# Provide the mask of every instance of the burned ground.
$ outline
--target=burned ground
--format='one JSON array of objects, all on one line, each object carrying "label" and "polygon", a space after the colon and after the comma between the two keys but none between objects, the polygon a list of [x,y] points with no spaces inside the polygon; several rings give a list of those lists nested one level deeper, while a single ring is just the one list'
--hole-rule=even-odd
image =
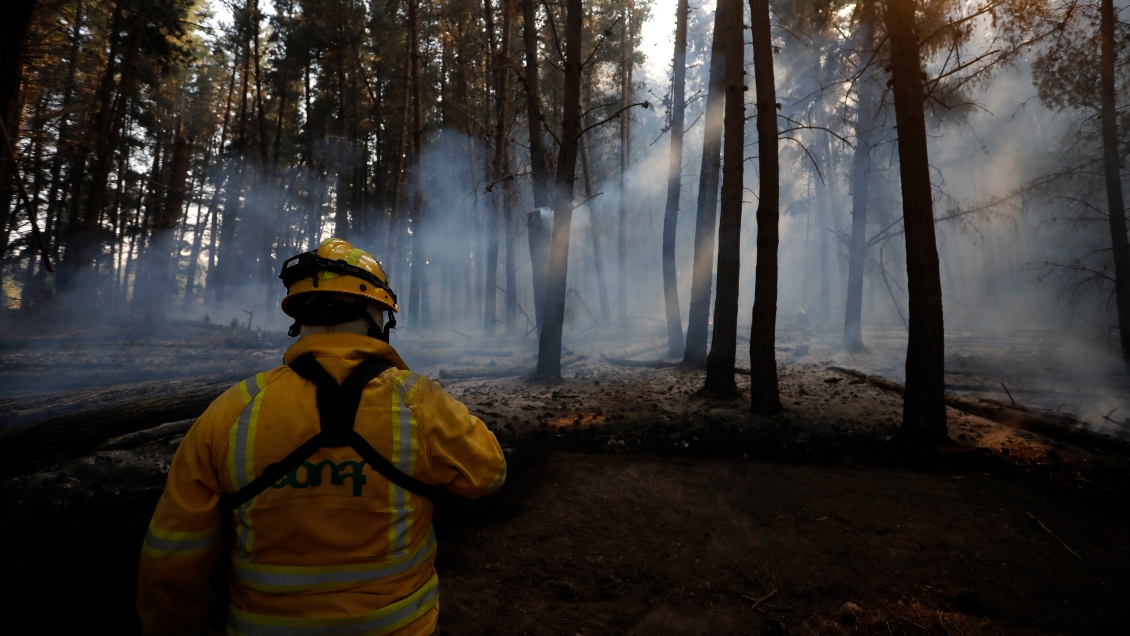
[{"label": "burned ground", "polygon": [[[651,343],[613,350],[601,343],[574,346],[563,384],[533,384],[519,377],[456,378],[528,365],[529,352],[520,343],[484,353],[452,342],[412,361],[412,347],[402,344],[412,365],[434,376],[495,429],[512,465],[505,489],[483,500],[442,502],[437,517],[444,634],[981,634],[1115,633],[1127,620],[1130,515],[1123,504],[1130,487],[1125,458],[1083,450],[950,410],[951,446],[928,452],[911,451],[892,438],[901,410],[900,397],[831,370],[811,353],[782,352],[782,394],[788,411],[772,419],[747,416],[744,399],[718,400],[694,396],[703,376],[676,368],[620,367],[602,356],[651,360],[658,354]],[[52,616],[63,632],[96,627],[126,634],[137,629],[132,604],[138,547],[179,437],[130,448],[96,451],[0,482],[0,530],[8,580],[20,582],[6,599],[11,607],[67,606]],[[748,396],[748,378],[739,375],[739,386]]]}]

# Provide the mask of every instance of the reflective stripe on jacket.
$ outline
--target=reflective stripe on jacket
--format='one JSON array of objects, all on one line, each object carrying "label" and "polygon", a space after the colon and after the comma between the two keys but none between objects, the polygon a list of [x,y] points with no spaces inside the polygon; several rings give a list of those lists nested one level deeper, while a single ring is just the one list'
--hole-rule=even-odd
[{"label": "reflective stripe on jacket", "polygon": [[[284,366],[250,377],[218,398],[188,431],[170,466],[167,484],[142,545],[138,608],[146,634],[197,633],[207,620],[211,601],[207,577],[230,544],[232,603],[228,621],[228,634],[301,636],[341,636],[357,634],[431,635],[438,613],[438,583],[433,566],[437,543],[431,526],[433,503],[387,481],[347,447],[321,449],[288,475],[230,513],[221,505],[221,495],[233,493],[318,432],[319,424],[314,385]],[[354,428],[398,469],[428,484],[442,484],[452,493],[476,498],[499,488],[506,478],[505,460],[492,432],[429,378],[410,372],[393,348],[375,339],[344,332],[309,335],[287,349],[285,363],[310,352],[339,383],[361,361],[375,356],[395,365],[364,388]]]}]

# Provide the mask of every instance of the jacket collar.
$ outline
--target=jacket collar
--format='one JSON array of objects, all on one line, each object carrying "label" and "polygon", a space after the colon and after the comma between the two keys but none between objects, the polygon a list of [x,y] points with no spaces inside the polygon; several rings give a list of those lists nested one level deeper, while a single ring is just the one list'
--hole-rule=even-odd
[{"label": "jacket collar", "polygon": [[284,354],[284,364],[288,365],[297,358],[307,354],[313,354],[315,358],[341,358],[359,361],[368,358],[378,358],[394,365],[401,370],[410,369],[396,351],[388,344],[374,338],[346,332],[327,332],[308,335],[290,346]]}]

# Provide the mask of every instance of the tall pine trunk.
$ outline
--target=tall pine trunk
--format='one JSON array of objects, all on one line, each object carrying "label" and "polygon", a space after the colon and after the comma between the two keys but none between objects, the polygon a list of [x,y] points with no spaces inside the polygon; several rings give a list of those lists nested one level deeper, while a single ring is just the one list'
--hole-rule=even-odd
[{"label": "tall pine trunk", "polygon": [[500,172],[503,154],[502,139],[505,134],[504,126],[505,100],[501,93],[503,78],[502,68],[496,36],[494,10],[491,0],[484,0],[484,18],[492,77],[494,100],[494,150],[487,173],[488,182],[493,187],[487,206],[487,249],[485,263],[483,331],[485,337],[492,337],[496,334],[498,286],[497,282],[500,224],[499,194],[493,190],[501,176]]},{"label": "tall pine trunk", "polygon": [[561,353],[567,282],[568,257],[578,144],[581,132],[580,91],[582,68],[581,42],[583,31],[583,15],[582,0],[566,0],[564,97],[562,111],[561,144],[554,187],[554,217],[545,313],[545,325],[540,334],[538,362],[534,377],[544,380],[559,380],[561,376]]},{"label": "tall pine trunk", "polygon": [[619,118],[620,127],[620,158],[617,252],[617,306],[618,322],[622,325],[627,326],[628,313],[627,254],[628,250],[627,241],[628,209],[626,190],[626,176],[630,164],[631,120],[628,108],[632,98],[632,62],[631,57],[632,21],[633,5],[632,0],[621,0],[623,5],[622,12],[620,63],[621,105],[622,111]]},{"label": "tall pine trunk", "polygon": [[685,95],[688,0],[679,0],[676,18],[676,31],[671,102],[671,144],[669,157],[667,197],[663,224],[662,247],[662,268],[669,357],[682,357],[684,350],[681,315],[679,305],[677,271],[675,260],[676,235],[681,193],[682,163],[685,111]]},{"label": "tall pine trunk", "polygon": [[537,56],[537,7],[534,0],[521,0],[523,13],[523,38],[525,58],[524,90],[526,95],[534,210],[527,213],[527,233],[530,254],[536,325],[540,331],[543,322],[549,251],[550,233],[547,221],[538,210],[551,207],[553,203],[550,194],[550,180],[541,111],[540,83]]},{"label": "tall pine trunk", "polygon": [[[579,143],[585,194],[590,214],[589,230],[593,251],[593,262],[597,284],[602,317],[605,322],[610,321],[610,305],[608,295],[604,264],[604,257],[601,238],[602,232],[599,221],[599,217],[593,204],[596,196],[594,178],[592,171],[588,135],[583,135]],[[586,118],[582,116],[582,129],[587,126]]]},{"label": "tall pine trunk", "polygon": [[702,368],[706,363],[711,291],[713,274],[715,231],[717,214],[719,176],[719,164],[724,111],[724,38],[720,36],[725,30],[728,4],[721,1],[716,9],[707,94],[702,161],[699,181],[689,313],[683,365],[692,368]]},{"label": "tall pine trunk", "polygon": [[1115,68],[1116,64],[1115,33],[1116,19],[1112,0],[1102,0],[1100,18],[1101,56],[1100,62],[1101,112],[1104,170],[1112,245],[1114,268],[1115,293],[1122,355],[1127,372],[1130,373],[1130,244],[1128,240],[1119,163]]},{"label": "tall pine trunk", "polygon": [[424,171],[424,146],[423,141],[424,119],[423,111],[420,48],[419,0],[409,0],[409,34],[411,45],[409,64],[411,68],[413,113],[412,137],[414,149],[414,159],[412,197],[412,256],[409,298],[409,317],[414,326],[427,327],[431,325],[427,272],[428,261],[424,213],[424,190],[426,183],[426,175]]},{"label": "tall pine trunk", "polygon": [[[740,262],[740,237],[742,212],[745,114],[744,109],[744,44],[742,19],[730,19],[721,26],[726,30],[715,37],[722,37],[725,57],[724,81],[725,99],[724,130],[724,154],[719,231],[717,287],[714,314],[714,327],[707,364],[704,390],[719,397],[731,397],[737,394],[734,372],[736,353]],[[725,3],[727,15],[738,16],[742,14],[741,0],[719,0],[719,4]],[[762,174],[762,178],[775,178],[775,174],[771,175]]]},{"label": "tall pine trunk", "polygon": [[757,249],[755,275],[755,292],[750,341],[751,375],[751,409],[754,414],[769,415],[781,412],[781,406],[775,355],[775,329],[778,289],[779,208],[780,195],[777,114],[769,0],[750,0],[756,99],[756,122],[758,135],[759,199],[756,215],[757,229]]},{"label": "tall pine trunk", "polygon": [[[867,67],[860,73],[855,128],[856,144],[852,162],[851,176],[852,194],[852,222],[849,250],[847,288],[842,346],[848,352],[859,352],[864,350],[861,329],[864,273],[867,245],[868,206],[871,182],[870,167],[870,155],[873,144],[873,131],[879,86],[873,69]],[[863,0],[859,30],[858,53],[861,60],[866,60],[874,47],[875,6],[873,0]]]},{"label": "tall pine trunk", "polygon": [[164,320],[169,299],[168,290],[173,289],[179,252],[176,242],[175,230],[184,206],[186,180],[192,149],[192,140],[185,135],[183,123],[178,121],[175,136],[169,183],[163,203],[157,211],[152,226],[152,234],[144,256],[145,268],[135,287],[134,304],[141,311],[143,328],[151,330]]},{"label": "tall pine trunk", "polygon": [[[83,220],[83,235],[78,247],[79,265],[86,267],[94,267],[98,241],[97,232],[99,228],[114,156],[119,142],[127,105],[131,97],[136,76],[136,67],[146,21],[147,0],[140,0],[134,14],[132,34],[127,51],[120,65],[120,76],[117,80],[117,95],[112,101],[107,97],[112,91],[107,92],[96,117],[96,125],[93,129],[94,160],[90,169],[91,183],[89,195],[86,202]],[[114,65],[110,59],[103,81],[113,85]]]},{"label": "tall pine trunk", "polygon": [[909,337],[906,364],[906,384],[901,435],[915,441],[932,442],[946,438],[946,411],[944,397],[944,326],[939,264],[933,216],[923,93],[923,74],[919,52],[920,42],[915,23],[916,0],[889,0],[886,19],[891,46],[891,82],[895,108],[906,246],[909,301]]}]

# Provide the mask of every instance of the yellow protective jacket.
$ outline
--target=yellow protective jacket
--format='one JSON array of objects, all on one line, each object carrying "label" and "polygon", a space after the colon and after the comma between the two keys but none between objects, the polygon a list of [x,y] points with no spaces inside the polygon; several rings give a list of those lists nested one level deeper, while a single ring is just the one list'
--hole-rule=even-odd
[{"label": "yellow protective jacket", "polygon": [[[433,502],[400,488],[363,463],[352,448],[322,448],[295,470],[232,512],[222,504],[222,495],[235,492],[320,431],[315,386],[284,365],[245,380],[220,396],[190,428],[171,463],[166,486],[143,543],[138,588],[138,609],[145,634],[200,634],[212,610],[208,578],[226,548],[230,549],[230,604],[227,633],[255,636],[429,635],[436,627],[438,612],[437,577],[433,566],[436,544],[431,524]],[[347,333],[321,333],[305,337],[286,350],[284,363],[309,353],[340,383],[363,359],[375,357],[394,365],[364,387],[353,428],[402,472],[461,496],[478,497],[502,486],[507,466],[496,438],[479,419],[427,377],[411,372],[391,346],[375,339]]]}]

